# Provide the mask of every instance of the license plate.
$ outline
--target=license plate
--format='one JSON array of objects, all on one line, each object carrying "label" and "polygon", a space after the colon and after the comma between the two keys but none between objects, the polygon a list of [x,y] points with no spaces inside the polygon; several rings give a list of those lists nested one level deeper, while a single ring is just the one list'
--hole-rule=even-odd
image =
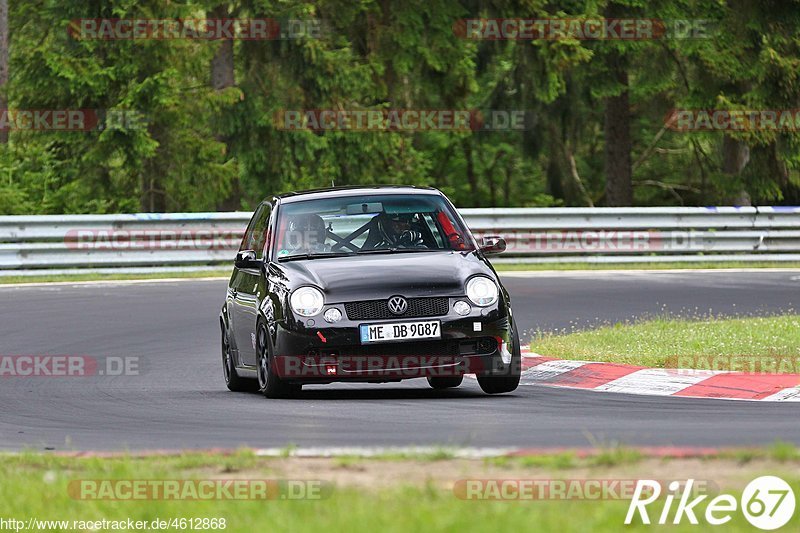
[{"label": "license plate", "polygon": [[441,338],[440,321],[420,321],[418,322],[388,323],[380,324],[364,324],[360,325],[360,335],[362,344],[408,340],[423,339],[437,339]]}]

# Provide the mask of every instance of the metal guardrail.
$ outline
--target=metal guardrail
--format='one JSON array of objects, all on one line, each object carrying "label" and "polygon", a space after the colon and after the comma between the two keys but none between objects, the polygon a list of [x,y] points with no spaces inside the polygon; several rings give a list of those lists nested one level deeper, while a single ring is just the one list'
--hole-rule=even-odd
[{"label": "metal guardrail", "polygon": [[[475,235],[501,234],[507,239],[508,249],[496,262],[591,262],[614,263],[646,261],[800,261],[800,207],[748,207],[684,208],[520,208],[464,209],[460,211]],[[173,268],[203,265],[229,266],[251,214],[246,212],[225,213],[187,213],[98,215],[0,216],[0,270],[4,272],[38,269],[87,269],[140,267]]]}]

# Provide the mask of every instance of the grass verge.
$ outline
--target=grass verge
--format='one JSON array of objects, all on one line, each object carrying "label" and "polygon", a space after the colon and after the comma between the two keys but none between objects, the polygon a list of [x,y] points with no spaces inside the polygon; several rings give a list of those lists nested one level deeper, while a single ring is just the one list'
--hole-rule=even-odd
[{"label": "grass verge", "polygon": [[[615,532],[621,530],[629,503],[627,499],[572,499],[501,501],[463,499],[454,489],[460,480],[614,480],[703,478],[727,493],[738,496],[748,481],[762,475],[779,475],[796,488],[800,487],[800,456],[794,446],[785,443],[769,448],[702,459],[649,459],[624,451],[609,452],[623,461],[601,459],[606,453],[590,458],[571,457],[567,462],[560,453],[556,459],[509,458],[504,461],[414,458],[384,460],[356,458],[344,463],[335,459],[279,457],[262,459],[244,451],[228,456],[199,454],[171,457],[66,458],[35,454],[0,457],[0,516],[5,518],[82,521],[133,519],[142,521],[208,518],[225,519],[225,531],[233,532],[265,529],[279,531],[502,531],[514,530]],[[69,492],[70,483],[82,480],[186,480],[271,479],[322,480],[332,488],[323,499],[223,500],[135,500],[75,499]],[[740,512],[734,514],[733,520],[725,526],[725,531],[752,531]],[[669,531],[697,531],[686,523]],[[624,529],[647,531],[653,526],[635,525]],[[652,504],[657,517],[663,501]]]},{"label": "grass verge", "polygon": [[[665,317],[629,323],[619,323],[585,331],[537,332],[531,340],[531,351],[542,355],[568,359],[622,363],[650,367],[674,367],[676,362],[693,361],[692,369],[745,370],[747,368],[733,368],[734,363],[746,365],[749,361],[768,360],[778,361],[774,371],[781,373],[800,373],[800,315],[789,314],[779,316],[736,318],[720,318],[680,319]],[[739,358],[728,361],[732,368],[718,368],[723,362],[718,357]]]},{"label": "grass verge", "polygon": [[48,283],[55,282],[113,281],[120,280],[149,280],[172,279],[187,279],[217,277],[229,278],[231,274],[231,269],[220,269],[216,270],[183,272],[135,273],[124,274],[120,273],[96,273],[52,275],[48,274],[19,276],[0,276],[0,284]]}]

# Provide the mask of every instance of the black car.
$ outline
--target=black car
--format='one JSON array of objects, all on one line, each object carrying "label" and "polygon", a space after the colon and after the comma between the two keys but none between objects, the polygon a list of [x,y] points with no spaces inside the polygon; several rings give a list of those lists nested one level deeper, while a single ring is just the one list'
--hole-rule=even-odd
[{"label": "black car", "polygon": [[460,386],[464,373],[474,373],[482,390],[492,394],[514,391],[519,384],[521,363],[520,344],[509,297],[486,256],[505,250],[505,242],[500,237],[486,237],[479,246],[449,199],[435,188],[399,187],[341,187],[280,195],[260,204],[250,221],[239,250],[220,317],[224,377],[230,391],[259,390],[267,397],[287,397],[299,392],[303,384],[339,382],[395,382],[403,379],[425,377],[434,389]]}]

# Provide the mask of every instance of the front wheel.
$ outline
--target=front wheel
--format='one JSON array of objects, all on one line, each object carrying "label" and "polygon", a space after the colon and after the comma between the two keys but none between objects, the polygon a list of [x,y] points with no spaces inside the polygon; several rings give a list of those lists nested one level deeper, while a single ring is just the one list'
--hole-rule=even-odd
[{"label": "front wheel", "polygon": [[268,347],[269,343],[266,328],[264,324],[260,324],[258,328],[257,341],[258,369],[258,379],[259,389],[266,398],[288,398],[294,396],[301,391],[302,385],[288,383],[278,377],[275,371],[274,364],[274,359],[270,356]]},{"label": "front wheel", "polygon": [[516,390],[519,384],[521,375],[521,350],[516,323],[512,319],[512,330],[510,335],[512,340],[511,355],[511,359],[509,364],[502,363],[499,353],[496,357],[494,368],[484,375],[478,375],[477,380],[479,385],[484,392],[488,394],[494,394],[507,393]]}]

